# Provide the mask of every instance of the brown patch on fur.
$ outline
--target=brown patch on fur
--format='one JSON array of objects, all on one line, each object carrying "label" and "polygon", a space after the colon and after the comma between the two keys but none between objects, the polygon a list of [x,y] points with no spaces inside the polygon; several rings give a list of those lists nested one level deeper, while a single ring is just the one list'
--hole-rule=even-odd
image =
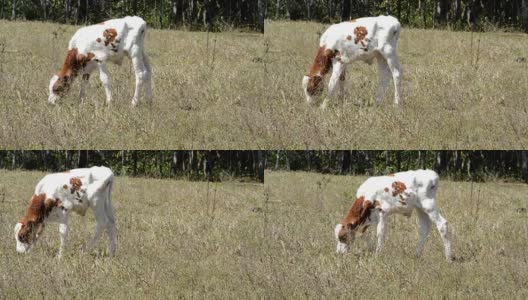
[{"label": "brown patch on fur", "polygon": [[348,40],[352,40],[352,36],[350,35],[348,35],[346,39]]},{"label": "brown patch on fur", "polygon": [[345,81],[346,79],[346,72],[344,69],[343,71],[339,78],[340,81]]},{"label": "brown patch on fur", "polygon": [[65,183],[63,186],[63,189],[68,189],[68,187]]},{"label": "brown patch on fur", "polygon": [[403,193],[406,188],[406,186],[403,182],[397,181],[396,181],[392,183],[392,187],[394,191],[393,190],[393,195],[394,197]]},{"label": "brown patch on fur", "polygon": [[384,190],[387,194],[389,192],[389,188],[387,187],[385,187]]},{"label": "brown patch on fur", "polygon": [[355,44],[359,44],[357,43],[362,40],[367,36],[368,32],[368,30],[363,26],[359,26],[354,29],[354,35],[356,36],[355,40]]},{"label": "brown patch on fur", "polygon": [[57,73],[58,79],[55,83],[52,88],[53,92],[58,95],[61,96],[68,92],[74,79],[78,76],[80,70],[86,66],[88,62],[92,60],[96,56],[91,52],[86,55],[82,54],[78,54],[77,48],[74,48],[68,51],[63,65],[60,71]]},{"label": "brown patch on fur", "polygon": [[114,41],[117,36],[117,32],[115,29],[111,28],[108,28],[110,29],[106,29],[103,33],[103,37],[105,38],[104,44],[105,42],[105,46],[109,46],[107,45]]},{"label": "brown patch on fur", "polygon": [[30,243],[36,235],[40,234],[44,227],[44,219],[48,216],[52,209],[56,206],[62,205],[62,201],[57,201],[53,199],[47,199],[45,193],[40,194],[32,196],[26,214],[19,222],[23,224],[18,234],[19,240],[24,243]]},{"label": "brown patch on fur", "polygon": [[322,84],[323,80],[323,76],[328,73],[332,66],[332,59],[336,56],[337,52],[330,49],[326,49],[325,47],[319,47],[316,56],[307,76],[310,77],[308,84],[307,90],[310,95],[316,96],[321,94],[323,90],[323,86]]},{"label": "brown patch on fur", "polygon": [[82,68],[86,67],[87,63],[91,61],[95,56],[93,53],[89,52],[87,55],[81,54],[80,53],[77,57],[77,61],[78,65]]},{"label": "brown patch on fur", "polygon": [[[362,196],[355,200],[348,212],[347,216],[340,222],[343,226],[338,234],[339,241],[344,241],[341,239],[346,239],[346,235],[350,232],[356,231],[358,227],[363,224],[367,221],[374,206],[370,201],[366,201],[364,197]],[[366,228],[362,231],[366,230]]]},{"label": "brown patch on fur", "polygon": [[67,171],[63,171],[63,173],[70,173],[72,171],[69,170],[65,170]]},{"label": "brown patch on fur", "polygon": [[102,42],[101,38],[97,38],[96,41],[97,43],[101,43]]},{"label": "brown patch on fur", "polygon": [[396,175],[393,173],[389,174],[387,176],[393,177]]},{"label": "brown patch on fur", "polygon": [[74,177],[70,179],[70,183],[72,186],[70,192],[71,190],[71,194],[72,194],[77,191],[79,191],[82,185],[80,178],[76,177]]}]

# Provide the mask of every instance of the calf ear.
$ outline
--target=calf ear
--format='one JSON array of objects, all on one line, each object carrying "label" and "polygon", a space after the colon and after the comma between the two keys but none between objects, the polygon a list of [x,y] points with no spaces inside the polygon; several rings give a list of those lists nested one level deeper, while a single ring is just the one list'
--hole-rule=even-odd
[{"label": "calf ear", "polygon": [[361,224],[365,222],[366,220],[370,215],[371,211],[374,207],[374,205],[369,201],[363,201],[359,219],[358,223]]},{"label": "calf ear", "polygon": [[86,55],[82,54],[79,54],[77,57],[77,62],[81,67],[85,67],[87,64],[87,63],[91,61],[95,56],[94,54],[90,52]]},{"label": "calf ear", "polygon": [[44,204],[46,211],[50,211],[53,207],[60,207],[64,204],[63,203],[60,199],[56,198],[55,200],[53,199],[46,199],[44,202]]}]

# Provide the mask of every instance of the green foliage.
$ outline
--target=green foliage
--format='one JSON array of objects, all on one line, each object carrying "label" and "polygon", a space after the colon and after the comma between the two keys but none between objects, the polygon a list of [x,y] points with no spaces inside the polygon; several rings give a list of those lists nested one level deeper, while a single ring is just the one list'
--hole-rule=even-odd
[{"label": "green foliage", "polygon": [[448,27],[454,29],[474,29],[485,30],[486,28],[496,30],[497,26],[509,28],[513,27],[526,29],[528,20],[523,20],[522,9],[528,9],[521,6],[520,1],[512,0],[499,1],[495,0],[423,0],[419,1],[413,0],[361,0],[357,1],[343,0],[271,0],[268,3],[268,16],[277,19],[304,20],[315,20],[326,23],[333,23],[350,18],[356,18],[368,16],[386,15],[388,2],[390,14],[398,17],[402,23],[409,26],[426,28],[435,27]]},{"label": "green foliage", "polygon": [[[145,19],[150,27],[163,28],[184,28],[190,30],[220,30],[227,26],[231,28],[241,28],[245,30],[260,30],[264,26],[258,22],[258,8],[255,1],[241,0],[123,0],[116,1],[108,0],[82,0],[77,1],[67,0],[37,1],[3,0],[0,4],[0,19],[4,18],[34,20],[43,20],[74,24],[94,24],[112,18],[117,18],[127,15],[138,15]],[[17,5],[13,15],[13,4]]]},{"label": "green foliage", "polygon": [[0,168],[13,169],[38,170],[49,172],[56,172],[78,167],[101,165],[109,166],[116,175],[137,176],[157,178],[182,178],[190,180],[202,180],[219,181],[250,178],[255,181],[260,181],[262,176],[258,168],[258,156],[256,151],[131,151],[124,150],[120,151],[74,151],[70,150],[60,151],[43,150],[39,151],[29,151],[17,150],[15,151],[0,151]]},{"label": "green foliage", "polygon": [[267,158],[269,168],[310,171],[342,175],[351,174],[380,175],[415,169],[434,169],[443,176],[456,180],[488,181],[500,178],[517,181],[521,180],[528,181],[528,169],[527,153],[523,155],[522,151],[367,151],[363,150],[355,151],[344,150],[346,151],[281,151],[277,157],[277,151],[268,151]]}]

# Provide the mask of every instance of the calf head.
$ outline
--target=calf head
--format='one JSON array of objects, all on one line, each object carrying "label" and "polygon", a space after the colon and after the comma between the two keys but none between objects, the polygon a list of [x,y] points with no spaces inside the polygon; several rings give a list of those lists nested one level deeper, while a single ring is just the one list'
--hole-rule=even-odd
[{"label": "calf head", "polygon": [[86,66],[89,63],[93,60],[95,55],[93,53],[89,53],[86,55],[82,54],[78,54],[78,50],[74,48],[68,51],[63,65],[60,71],[55,75],[51,79],[49,85],[49,95],[48,102],[52,104],[57,100],[67,94],[70,89],[73,82],[78,75]]},{"label": "calf head", "polygon": [[323,46],[318,49],[315,59],[313,63],[310,68],[309,73],[303,77],[302,86],[308,103],[313,103],[313,97],[317,97],[321,95],[324,89],[324,77],[329,71],[332,67],[332,61],[336,56],[339,52],[329,49],[327,49]]},{"label": "calf head", "polygon": [[25,216],[15,225],[15,230],[14,230],[16,242],[16,250],[20,253],[25,253],[29,252],[44,229],[44,221],[54,207],[62,207],[62,201],[58,199],[51,199],[46,197],[45,193],[39,195],[35,195],[31,198],[30,203]]},{"label": "calf head", "polygon": [[355,200],[346,217],[340,223],[336,225],[334,232],[337,244],[337,253],[347,253],[355,238],[356,233],[359,231],[364,232],[368,226],[368,220],[372,210],[375,208],[374,204],[367,200],[362,196]]}]

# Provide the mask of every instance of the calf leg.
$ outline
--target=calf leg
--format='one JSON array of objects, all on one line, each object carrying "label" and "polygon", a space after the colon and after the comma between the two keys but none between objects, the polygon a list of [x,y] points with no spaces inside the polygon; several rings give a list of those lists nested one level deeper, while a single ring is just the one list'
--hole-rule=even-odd
[{"label": "calf leg", "polygon": [[143,85],[147,79],[150,80],[150,73],[148,72],[144,62],[144,58],[142,50],[135,46],[131,51],[130,55],[135,72],[136,80],[134,96],[133,95],[132,105],[136,107],[139,102]]},{"label": "calf leg", "polygon": [[94,236],[86,246],[83,252],[87,252],[87,253],[91,252],[94,248],[97,242],[100,238],[107,227],[108,221],[108,219],[105,213],[105,208],[101,205],[97,205],[93,209],[96,221],[96,227]]},{"label": "calf leg", "polygon": [[420,238],[418,248],[416,254],[418,257],[421,256],[425,245],[430,228],[430,224],[431,224],[429,217],[423,210],[419,209],[417,209],[418,220],[419,226],[419,234]]},{"label": "calf leg", "polygon": [[376,58],[378,66],[378,74],[379,78],[378,83],[378,87],[376,95],[376,102],[379,103],[382,101],[385,94],[386,89],[390,80],[391,72],[388,64],[386,59],[380,54],[378,54]]},{"label": "calf leg", "polygon": [[145,53],[143,53],[143,60],[145,67],[145,87],[144,85],[145,92],[145,96],[146,100],[150,105],[152,102],[152,69],[149,58],[147,57]]},{"label": "calf leg", "polygon": [[83,103],[85,98],[85,92],[87,85],[88,87],[90,74],[84,74],[83,73],[82,78],[80,85],[80,94],[79,99],[80,97],[80,102]]},{"label": "calf leg", "polygon": [[109,79],[107,67],[105,63],[100,63],[99,66],[100,79],[104,87],[106,95],[106,101],[108,105],[112,100],[111,84]]},{"label": "calf leg", "polygon": [[386,214],[382,213],[380,213],[379,224],[378,222],[377,229],[377,243],[376,252],[378,255],[381,251],[384,245],[385,228],[386,218],[387,218]]},{"label": "calf leg", "polygon": [[331,98],[336,86],[340,80],[340,78],[345,69],[345,65],[336,59],[333,60],[333,65],[332,69],[333,69],[331,77],[329,81],[328,87],[328,91],[327,96],[324,100],[321,106],[321,109],[325,110],[328,105],[329,99]]},{"label": "calf leg", "polygon": [[346,79],[346,68],[344,65],[344,68],[339,78],[338,87],[339,85],[338,96],[340,101],[342,104],[344,99],[345,93],[344,86]]},{"label": "calf leg", "polygon": [[436,226],[439,232],[444,245],[444,250],[445,256],[448,261],[451,261],[452,259],[451,249],[451,245],[448,234],[448,224],[447,220],[442,217],[436,208],[433,208],[426,211],[431,221],[436,224]]},{"label": "calf leg", "polygon": [[393,51],[386,57],[388,65],[392,74],[394,85],[395,92],[394,101],[395,104],[399,104],[400,100],[400,91],[401,85],[400,81],[401,77],[401,67],[396,51]]},{"label": "calf leg", "polygon": [[66,222],[64,222],[59,224],[60,242],[60,246],[57,258],[61,259],[65,248],[66,242],[68,235],[69,230]]}]

